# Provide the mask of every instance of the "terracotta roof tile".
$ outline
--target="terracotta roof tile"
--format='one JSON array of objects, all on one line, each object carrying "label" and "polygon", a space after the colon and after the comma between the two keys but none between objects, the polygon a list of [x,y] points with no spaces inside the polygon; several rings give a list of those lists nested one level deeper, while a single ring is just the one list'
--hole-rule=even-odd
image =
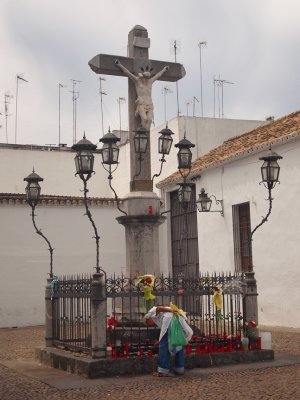
[{"label": "terracotta roof tile", "polygon": [[[251,131],[227,140],[222,144],[199,158],[192,163],[192,168],[189,177],[192,178],[198,175],[202,170],[213,167],[230,160],[244,156],[253,152],[258,151],[270,145],[283,140],[288,140],[296,136],[300,136],[300,110],[287,116],[281,118],[269,124],[261,126]],[[180,181],[181,176],[178,171],[156,184],[158,188]]]}]

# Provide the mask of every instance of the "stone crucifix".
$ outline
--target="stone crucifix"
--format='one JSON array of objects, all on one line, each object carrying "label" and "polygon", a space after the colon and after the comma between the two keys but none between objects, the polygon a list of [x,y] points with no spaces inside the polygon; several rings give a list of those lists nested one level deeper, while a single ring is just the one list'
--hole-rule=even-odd
[{"label": "stone crucifix", "polygon": [[153,60],[149,60],[148,50],[150,46],[150,41],[147,30],[144,27],[137,25],[128,33],[128,53],[129,57],[123,57],[103,54],[99,54],[89,61],[90,68],[97,74],[112,75],[128,77],[128,97],[131,164],[131,176],[130,191],[147,191],[152,192],[150,143],[148,146],[146,154],[144,154],[140,173],[136,176],[140,161],[135,153],[133,144],[135,132],[140,124],[149,132],[153,117],[153,106],[151,94],[152,85],[155,80],[160,80],[174,82],[185,76],[185,68],[180,64]]}]

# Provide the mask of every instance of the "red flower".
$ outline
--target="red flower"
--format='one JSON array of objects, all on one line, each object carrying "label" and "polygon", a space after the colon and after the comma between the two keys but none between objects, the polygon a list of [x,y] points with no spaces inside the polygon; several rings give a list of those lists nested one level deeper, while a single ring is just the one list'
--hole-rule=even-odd
[{"label": "red flower", "polygon": [[184,289],[179,289],[177,292],[178,295],[183,295],[184,293]]},{"label": "red flower", "polygon": [[118,320],[113,316],[109,318],[108,318],[107,322],[109,326],[114,327],[118,326]]}]

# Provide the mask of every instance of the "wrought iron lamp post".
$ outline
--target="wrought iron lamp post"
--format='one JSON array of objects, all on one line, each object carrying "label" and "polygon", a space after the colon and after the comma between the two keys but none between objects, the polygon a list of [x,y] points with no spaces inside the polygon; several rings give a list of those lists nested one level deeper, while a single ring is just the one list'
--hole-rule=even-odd
[{"label": "wrought iron lamp post", "polygon": [[87,194],[88,193],[87,182],[90,178],[94,172],[93,168],[94,166],[94,156],[93,152],[97,146],[90,142],[84,135],[83,139],[82,139],[77,143],[72,146],[72,149],[76,151],[77,153],[75,157],[76,174],[74,175],[79,175],[84,185],[84,203],[87,215],[93,227],[95,235],[96,247],[96,273],[100,273],[101,269],[99,265],[99,242],[100,238],[98,234],[97,228],[93,220],[92,215],[88,207]]},{"label": "wrought iron lamp post", "polygon": [[272,207],[272,203],[273,199],[271,195],[272,190],[279,181],[280,167],[277,162],[277,161],[283,157],[272,151],[270,147],[267,153],[258,159],[264,161],[261,167],[262,180],[259,184],[263,183],[266,188],[268,189],[268,193],[269,209],[267,214],[262,220],[252,231],[250,235],[250,241],[252,241],[253,235],[258,228],[264,224],[267,220],[271,213]]},{"label": "wrought iron lamp post", "polygon": [[173,138],[170,136],[174,134],[166,125],[166,128],[162,129],[159,133],[161,134],[158,140],[158,154],[162,154],[162,158],[160,160],[161,164],[159,173],[153,175],[152,180],[153,181],[155,177],[159,177],[161,174],[163,166],[163,164],[166,160],[165,159],[165,155],[168,155],[172,146]]},{"label": "wrought iron lamp post", "polygon": [[[210,196],[206,193],[204,188],[202,188],[197,201],[196,202],[197,208],[199,212],[219,212],[221,216],[224,216],[223,201],[224,200],[220,200],[216,199],[216,196],[212,195]],[[215,200],[216,204],[221,206],[221,210],[211,210],[212,200],[211,201],[212,196]]]},{"label": "wrought iron lamp post", "polygon": [[26,201],[30,206],[32,210],[31,214],[33,225],[35,229],[37,234],[41,236],[47,243],[49,247],[50,257],[50,270],[49,275],[52,280],[53,277],[53,253],[54,249],[52,247],[50,242],[47,237],[43,234],[41,230],[37,228],[35,220],[35,208],[38,202],[40,197],[41,187],[39,183],[43,181],[42,177],[35,173],[34,169],[32,170],[34,171],[23,180],[27,182],[26,191]]},{"label": "wrought iron lamp post", "polygon": [[[116,201],[118,210],[127,216],[127,213],[120,208],[119,203],[119,199],[116,192],[112,186],[111,181],[113,178],[112,174],[117,168],[119,163],[118,161],[119,153],[119,149],[116,143],[121,140],[117,136],[110,132],[110,131],[99,140],[104,144],[101,150],[102,160],[102,165],[107,172],[109,173],[108,177],[109,185],[115,196]],[[142,138],[140,143],[137,140],[137,146],[143,147],[144,143],[142,143]]]}]

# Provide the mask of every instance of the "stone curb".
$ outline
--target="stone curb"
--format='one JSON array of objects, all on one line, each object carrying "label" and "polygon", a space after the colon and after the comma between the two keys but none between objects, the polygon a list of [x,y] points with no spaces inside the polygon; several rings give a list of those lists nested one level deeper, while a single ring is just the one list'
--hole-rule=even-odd
[{"label": "stone curb", "polygon": [[[101,378],[127,376],[133,376],[145,374],[149,374],[156,369],[157,361],[157,356],[149,357],[136,357],[112,359],[93,359],[85,357],[78,357],[66,351],[52,348],[36,348],[36,356],[41,363],[51,367],[56,368],[88,378]],[[256,350],[254,351],[240,352],[220,353],[198,354],[187,355],[185,364],[187,369],[200,368],[206,368],[234,364],[249,363],[263,361],[270,361],[274,360],[274,350]]]}]

